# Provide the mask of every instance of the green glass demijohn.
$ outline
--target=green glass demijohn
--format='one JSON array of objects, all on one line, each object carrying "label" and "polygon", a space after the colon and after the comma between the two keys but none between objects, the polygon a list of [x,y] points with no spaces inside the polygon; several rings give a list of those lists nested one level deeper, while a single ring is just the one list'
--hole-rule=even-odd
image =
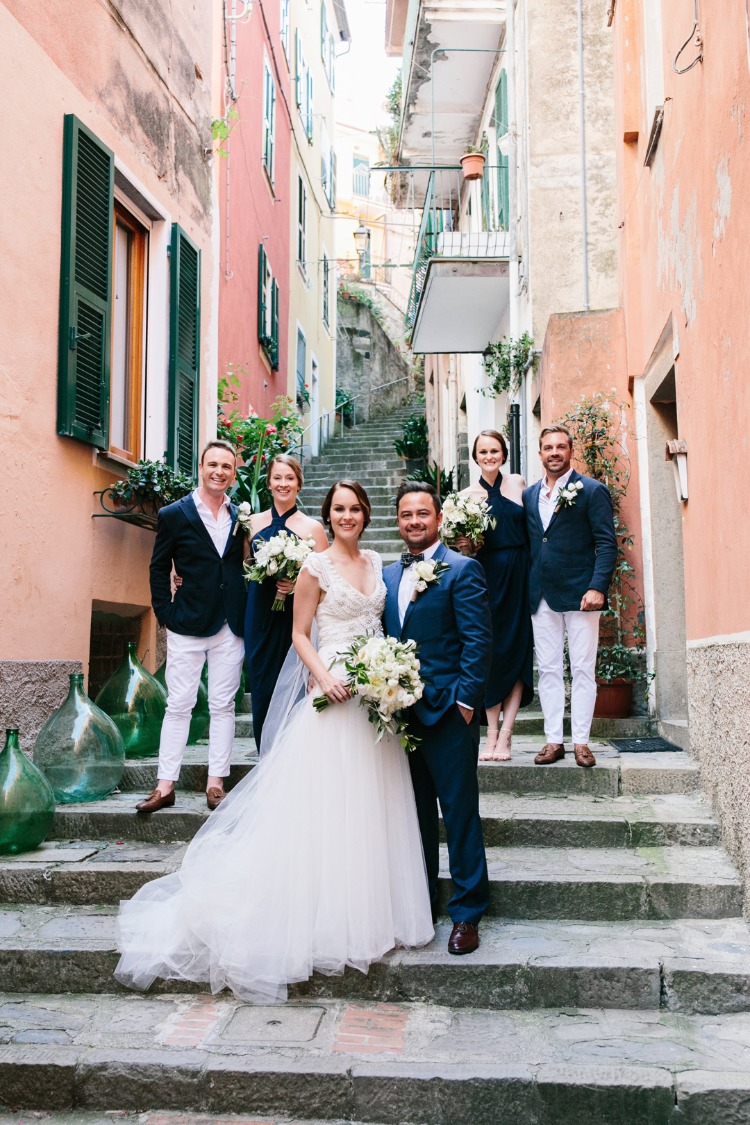
[{"label": "green glass demijohn", "polygon": [[101,800],[114,790],[121,780],[125,765],[125,749],[122,735],[112,719],[89,699],[83,688],[83,674],[72,674],[70,678],[69,693],[62,705],[44,724],[35,742],[33,760],[50,782],[57,802],[70,803]]},{"label": "green glass demijohn", "polygon": [[137,657],[136,644],[129,642],[122,662],[97,695],[96,705],[112,718],[123,738],[126,758],[142,758],[158,754],[161,728],[166,708],[166,693],[160,684],[142,665]]},{"label": "green glass demijohn", "polygon": [[[204,739],[208,736],[210,717],[208,704],[207,683],[205,677],[206,665],[204,665],[203,674],[199,683],[197,698],[191,717],[188,738],[188,745],[195,745],[199,740]],[[154,675],[155,679],[162,685],[167,696],[168,690],[166,682],[166,661],[159,668]]]},{"label": "green glass demijohn", "polygon": [[16,854],[32,850],[44,841],[52,827],[55,811],[55,800],[51,786],[40,770],[29,760],[20,747],[17,728],[6,729],[6,739],[4,747],[0,752],[0,854]]}]

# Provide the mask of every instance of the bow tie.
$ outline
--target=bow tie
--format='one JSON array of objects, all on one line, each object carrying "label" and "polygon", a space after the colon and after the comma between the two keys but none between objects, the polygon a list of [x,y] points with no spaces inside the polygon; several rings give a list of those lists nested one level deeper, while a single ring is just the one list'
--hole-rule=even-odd
[{"label": "bow tie", "polygon": [[401,563],[402,567],[407,568],[416,563],[424,560],[424,553],[413,554],[408,551],[404,551],[401,555]]}]

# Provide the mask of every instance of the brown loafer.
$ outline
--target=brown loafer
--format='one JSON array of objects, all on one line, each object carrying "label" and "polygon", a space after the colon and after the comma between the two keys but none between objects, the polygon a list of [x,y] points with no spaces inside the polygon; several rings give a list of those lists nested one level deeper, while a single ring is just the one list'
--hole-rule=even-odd
[{"label": "brown loafer", "polygon": [[158,789],[154,789],[149,796],[135,806],[138,813],[151,813],[166,808],[174,806],[175,802],[175,794],[174,789],[164,796]]},{"label": "brown loafer", "polygon": [[223,789],[216,787],[211,787],[206,792],[206,799],[208,808],[213,811],[217,808],[224,799],[226,795]]},{"label": "brown loafer", "polygon": [[596,760],[588,745],[582,744],[574,744],[574,756],[577,765],[584,767],[591,767],[596,764]]},{"label": "brown loafer", "polygon": [[474,952],[479,945],[478,925],[467,922],[457,922],[453,926],[448,945],[448,953],[459,955]]},{"label": "brown loafer", "polygon": [[565,749],[563,745],[547,743],[535,757],[534,760],[535,764],[545,765],[553,763],[565,757]]}]

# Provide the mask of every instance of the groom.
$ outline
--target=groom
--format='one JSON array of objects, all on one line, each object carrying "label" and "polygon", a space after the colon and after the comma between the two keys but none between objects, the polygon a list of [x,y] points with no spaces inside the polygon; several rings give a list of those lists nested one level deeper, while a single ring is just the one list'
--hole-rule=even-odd
[{"label": "groom", "polygon": [[[407,548],[400,561],[386,567],[383,574],[387,589],[384,623],[386,634],[418,642],[424,696],[408,711],[409,730],[420,742],[409,758],[426,864],[434,919],[438,905],[439,839],[438,800],[442,811],[454,890],[447,909],[454,924],[448,946],[450,954],[472,953],[479,945],[478,924],[488,905],[488,877],[478,800],[477,766],[479,742],[479,714],[487,678],[491,645],[491,623],[484,572],[476,561],[446,548],[438,538],[442,515],[439,495],[430,484],[406,481],[398,488],[396,506],[399,531]],[[432,564],[427,570],[414,564],[423,561]],[[419,592],[416,584],[426,581],[426,587]]]}]

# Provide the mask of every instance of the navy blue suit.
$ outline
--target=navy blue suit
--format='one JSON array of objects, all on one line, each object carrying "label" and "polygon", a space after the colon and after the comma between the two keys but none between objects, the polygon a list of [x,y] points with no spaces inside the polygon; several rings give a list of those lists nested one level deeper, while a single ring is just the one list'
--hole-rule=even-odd
[{"label": "navy blue suit", "polygon": [[[408,606],[402,627],[399,621],[398,592],[403,569],[399,561],[385,568],[383,575],[387,590],[384,624],[386,634],[417,641],[425,690],[422,698],[409,712],[409,728],[421,742],[409,757],[433,909],[438,907],[439,835],[438,800],[444,820],[454,890],[447,909],[453,921],[478,923],[488,905],[488,878],[478,799],[477,766],[479,742],[479,715],[490,665],[491,643],[491,622],[484,571],[477,562],[440,545],[432,558],[450,567]],[[457,705],[457,701],[474,709],[473,721],[467,725]]]},{"label": "navy blue suit", "polygon": [[610,492],[604,484],[572,470],[568,484],[580,481],[583,485],[572,507],[564,507],[556,511],[545,532],[539,514],[539,495],[542,482],[538,481],[524,490],[523,501],[530,543],[531,559],[529,594],[531,614],[535,613],[543,596],[552,610],[561,613],[580,610],[581,599],[588,589],[598,590],[606,596],[613,575],[617,553],[617,544],[613,520],[613,508]]},{"label": "navy blue suit", "polygon": [[[244,535],[230,533],[223,555],[219,554],[196,508],[193,498],[189,495],[161,509],[158,515],[156,537],[150,567],[150,583],[153,608],[160,624],[179,634],[198,637],[210,637],[218,633],[226,620],[235,635],[243,637],[246,593],[242,569]],[[183,582],[172,599],[170,577],[173,563]],[[230,504],[233,531],[236,524],[237,508]]]}]

